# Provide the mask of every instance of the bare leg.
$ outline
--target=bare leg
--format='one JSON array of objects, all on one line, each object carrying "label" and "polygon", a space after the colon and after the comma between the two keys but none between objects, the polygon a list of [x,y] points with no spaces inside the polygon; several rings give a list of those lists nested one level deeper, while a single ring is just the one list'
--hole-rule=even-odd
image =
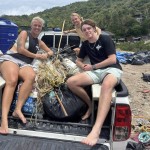
[{"label": "bare leg", "polygon": [[113,89],[115,86],[117,82],[117,80],[114,76],[109,74],[109,75],[106,76],[102,84],[100,97],[99,100],[97,116],[96,121],[93,127],[91,132],[89,134],[82,142],[82,143],[92,146],[94,146],[97,142],[98,141],[102,126],[105,119],[107,115],[110,108],[110,105],[112,97],[112,93]]},{"label": "bare leg", "polygon": [[24,81],[23,84],[22,84],[19,92],[17,104],[15,109],[12,115],[15,117],[17,117],[21,119],[23,123],[26,123],[26,119],[23,114],[21,110],[23,105],[24,105],[25,102],[28,97],[29,96],[32,89],[35,78],[35,73],[33,69],[31,69],[33,68],[28,66],[21,68],[19,72],[19,77]]},{"label": "bare leg", "polygon": [[18,75],[19,67],[15,64],[11,62],[7,61],[6,61],[2,63],[0,67],[0,72],[1,70],[2,75],[6,82],[3,93],[2,100],[2,117],[0,130],[0,134],[7,134],[8,132],[8,115],[10,107],[13,97],[14,93],[18,80]]},{"label": "bare leg", "polygon": [[82,116],[82,120],[83,120],[87,119],[90,115],[92,110],[90,97],[88,95],[84,89],[85,86],[93,84],[93,82],[90,78],[86,73],[78,73],[80,74],[76,74],[76,75],[71,77],[67,80],[67,84],[71,91],[80,97],[88,106],[89,107],[87,111],[83,117]]}]

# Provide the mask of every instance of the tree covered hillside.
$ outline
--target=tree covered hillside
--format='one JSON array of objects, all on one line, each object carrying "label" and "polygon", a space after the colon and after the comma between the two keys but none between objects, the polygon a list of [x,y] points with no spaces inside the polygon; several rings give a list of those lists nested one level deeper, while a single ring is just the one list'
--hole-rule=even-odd
[{"label": "tree covered hillside", "polygon": [[62,26],[63,21],[66,20],[65,25],[65,29],[69,29],[73,28],[72,24],[70,20],[70,15],[72,12],[76,12],[80,14],[84,19],[90,18],[96,21],[97,25],[98,26],[103,29],[107,30],[114,33],[115,35],[119,37],[124,36],[125,37],[131,36],[135,36],[148,35],[150,32],[150,1],[148,0],[89,0],[86,2],[79,2],[73,3],[69,5],[61,7],[55,7],[51,9],[46,9],[45,11],[32,14],[28,16],[27,15],[19,16],[3,16],[1,17],[7,18],[11,20],[17,24],[19,26],[29,26],[30,24],[31,19],[35,16],[41,16],[46,22],[46,26],[49,27],[57,27],[61,28]]}]

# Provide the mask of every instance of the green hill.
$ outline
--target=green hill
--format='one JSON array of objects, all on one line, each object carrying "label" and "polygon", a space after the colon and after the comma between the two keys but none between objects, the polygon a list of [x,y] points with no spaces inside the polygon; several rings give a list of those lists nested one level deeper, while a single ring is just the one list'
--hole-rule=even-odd
[{"label": "green hill", "polygon": [[17,16],[1,16],[3,17],[11,20],[17,24],[19,26],[29,26],[30,24],[31,19],[35,16],[41,16],[46,22],[46,26],[49,27],[54,28],[52,27],[57,27],[61,28],[64,20],[66,21],[65,24],[65,29],[69,29],[73,28],[73,27],[70,20],[70,15],[72,12],[76,12],[80,14],[84,19],[90,18],[96,21],[97,25],[98,26],[103,29],[107,30],[114,33],[118,37],[125,36],[123,37],[134,36],[148,35],[150,32],[150,1],[148,0],[90,0],[86,2],[80,2],[72,3],[72,4],[61,7],[56,7],[49,9],[44,10],[46,11],[35,13],[36,14]]}]

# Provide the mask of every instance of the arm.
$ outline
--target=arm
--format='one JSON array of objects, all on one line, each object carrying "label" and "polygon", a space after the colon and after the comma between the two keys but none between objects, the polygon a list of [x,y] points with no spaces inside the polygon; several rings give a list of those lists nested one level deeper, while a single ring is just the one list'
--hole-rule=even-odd
[{"label": "arm", "polygon": [[84,60],[87,55],[85,50],[86,48],[84,42],[83,43],[80,50],[76,60],[76,65],[80,68],[85,71],[92,70],[93,70],[92,65],[85,61]]},{"label": "arm", "polygon": [[93,65],[89,64],[85,64],[83,63],[83,59],[79,58],[77,58],[76,62],[77,66],[81,68],[82,70],[87,71],[94,70],[102,68],[109,66],[113,64],[116,64],[116,55],[114,54],[110,55],[109,54],[108,58],[101,62]]},{"label": "arm", "polygon": [[116,55],[114,54],[110,55],[109,54],[108,58],[101,62],[94,65],[93,68],[96,69],[97,69],[109,66],[109,65],[116,64]]},{"label": "arm", "polygon": [[45,51],[45,53],[46,51],[48,56],[52,56],[53,55],[53,51],[49,48],[47,46],[43,41],[39,40],[39,47]]},{"label": "arm", "polygon": [[83,59],[77,57],[76,61],[76,65],[80,68],[83,69],[83,68],[85,64],[83,63]]},{"label": "arm", "polygon": [[70,29],[72,30],[68,30],[64,31],[65,34],[72,33],[76,33],[76,29]]},{"label": "arm", "polygon": [[47,59],[47,57],[53,55],[53,52],[43,43],[45,42],[40,42],[39,40],[39,45],[40,45],[42,49],[48,52],[47,54],[35,54],[29,51],[25,48],[25,44],[28,36],[26,31],[22,31],[19,35],[18,37],[17,44],[17,49],[18,53],[19,53],[28,57],[32,58],[43,59]]},{"label": "arm", "polygon": [[78,67],[85,71],[88,71],[93,70],[93,66],[91,64],[87,64],[87,62],[85,65],[84,60],[85,59],[78,58],[77,56],[76,64]]},{"label": "arm", "polygon": [[26,31],[21,31],[21,32],[18,37],[17,42],[17,49],[18,53],[19,53],[28,57],[35,58],[36,58],[36,54],[33,53],[29,51],[25,48],[25,44],[27,39],[27,35],[28,36]]}]

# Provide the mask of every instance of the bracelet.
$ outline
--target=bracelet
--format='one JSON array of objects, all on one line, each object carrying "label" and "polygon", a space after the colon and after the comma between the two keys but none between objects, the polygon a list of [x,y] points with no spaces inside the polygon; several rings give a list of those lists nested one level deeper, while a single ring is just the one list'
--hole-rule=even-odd
[{"label": "bracelet", "polygon": [[95,70],[96,70],[96,65],[92,65],[92,69]]}]

